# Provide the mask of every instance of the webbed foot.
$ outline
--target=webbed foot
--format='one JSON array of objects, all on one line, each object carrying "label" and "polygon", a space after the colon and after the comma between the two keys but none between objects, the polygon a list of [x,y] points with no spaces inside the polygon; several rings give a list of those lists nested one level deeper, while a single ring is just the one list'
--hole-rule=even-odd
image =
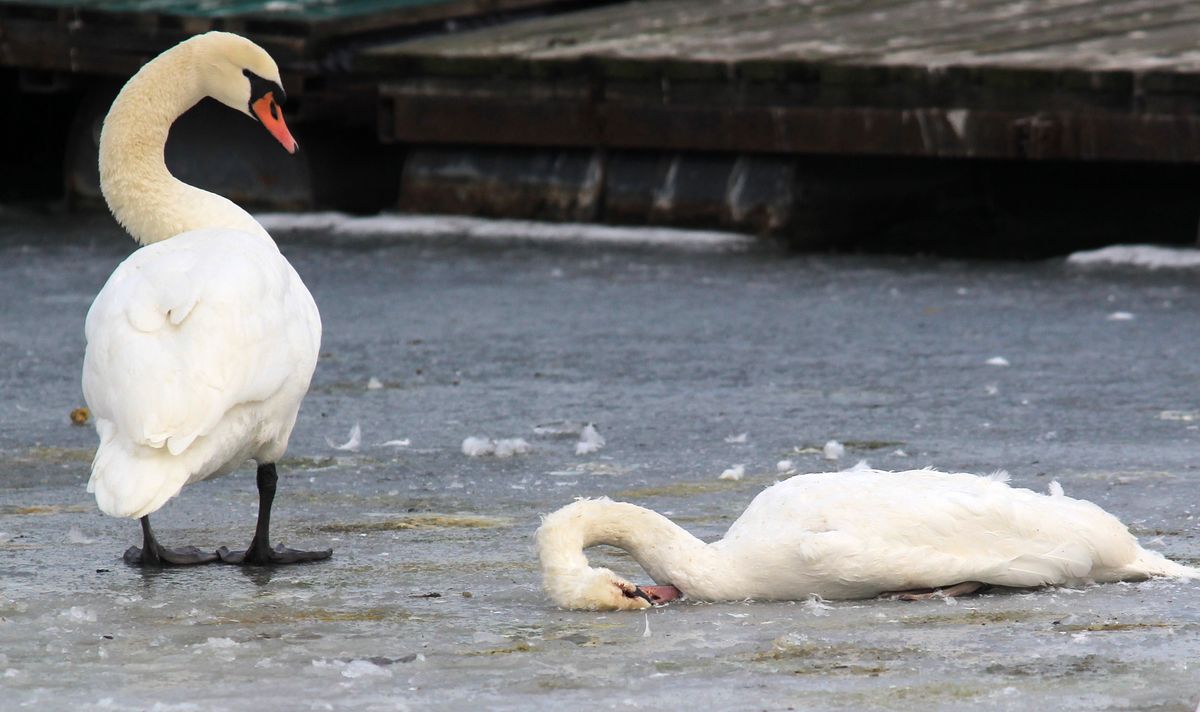
[{"label": "webbed foot", "polygon": [[144,550],[142,547],[132,546],[124,552],[123,559],[128,564],[138,566],[183,566],[205,564],[218,561],[218,553],[211,551],[205,551],[193,546],[174,548],[168,548],[155,545]]},{"label": "webbed foot", "polygon": [[332,549],[310,551],[291,549],[279,544],[273,548],[258,547],[252,544],[250,549],[238,551],[232,551],[225,547],[220,547],[216,553],[222,562],[230,564],[267,566],[311,562],[330,558],[332,554]]}]

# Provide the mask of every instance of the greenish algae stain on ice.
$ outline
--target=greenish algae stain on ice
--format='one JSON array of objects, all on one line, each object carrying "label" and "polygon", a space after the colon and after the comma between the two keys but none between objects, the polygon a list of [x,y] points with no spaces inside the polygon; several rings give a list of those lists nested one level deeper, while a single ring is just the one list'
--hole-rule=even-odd
[{"label": "greenish algae stain on ice", "polygon": [[37,446],[29,449],[15,456],[13,460],[18,463],[48,463],[52,464],[91,463],[95,454],[95,448],[78,448],[51,446]]},{"label": "greenish algae stain on ice", "polygon": [[377,521],[327,524],[316,527],[320,531],[334,533],[361,533],[408,530],[413,529],[453,528],[487,529],[511,527],[513,522],[506,518],[464,514],[415,514],[406,516]]},{"label": "greenish algae stain on ice", "polygon": [[715,478],[709,481],[682,482],[659,486],[653,486],[624,490],[615,494],[613,498],[626,499],[632,499],[679,496],[683,497],[725,491],[737,491],[760,487],[766,484],[773,483],[775,479],[757,478],[745,478],[741,480],[719,480]]}]

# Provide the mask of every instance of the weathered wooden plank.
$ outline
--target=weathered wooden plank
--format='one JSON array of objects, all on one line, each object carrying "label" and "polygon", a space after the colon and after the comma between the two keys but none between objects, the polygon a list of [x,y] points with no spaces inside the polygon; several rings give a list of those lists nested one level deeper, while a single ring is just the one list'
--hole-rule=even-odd
[{"label": "weathered wooden plank", "polygon": [[1200,116],[1091,111],[1034,112],[927,107],[923,108],[733,106],[712,104],[673,105],[606,96],[604,100],[563,95],[540,98],[515,98],[506,95],[459,97],[424,94],[389,85],[382,90],[391,107],[385,130],[385,140],[414,143],[455,143],[733,152],[995,158],[1189,162],[1200,161]]}]

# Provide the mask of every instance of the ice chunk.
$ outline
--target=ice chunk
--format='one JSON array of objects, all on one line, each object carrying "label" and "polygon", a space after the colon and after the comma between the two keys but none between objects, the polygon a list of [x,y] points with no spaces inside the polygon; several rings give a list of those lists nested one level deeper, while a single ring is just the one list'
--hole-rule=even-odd
[{"label": "ice chunk", "polygon": [[95,622],[98,616],[94,610],[81,606],[73,606],[61,612],[59,616],[78,622]]},{"label": "ice chunk", "polygon": [[723,480],[728,480],[737,481],[743,479],[745,472],[745,466],[742,464],[738,464],[725,470],[720,474],[718,479]]},{"label": "ice chunk", "polygon": [[205,647],[213,649],[226,649],[235,647],[239,644],[230,638],[224,637],[208,637],[205,643],[197,647]]},{"label": "ice chunk", "polygon": [[589,423],[581,432],[580,439],[576,444],[574,452],[578,455],[583,455],[595,453],[604,447],[606,443],[605,439],[598,431],[594,425]]},{"label": "ice chunk", "polygon": [[828,440],[822,448],[822,454],[825,460],[836,460],[841,458],[845,453],[845,448],[843,444],[836,440]]},{"label": "ice chunk", "polygon": [[747,442],[748,434],[746,431],[737,435],[729,436],[724,439],[725,443],[736,444],[742,444]]},{"label": "ice chunk", "polygon": [[383,383],[376,377],[371,377],[368,381],[366,388],[369,390],[378,390],[384,387]]},{"label": "ice chunk", "polygon": [[782,473],[790,471],[794,468],[794,462],[789,459],[785,459],[777,462],[776,467],[777,472]]},{"label": "ice chunk", "polygon": [[379,665],[371,661],[363,659],[356,659],[349,661],[341,671],[341,675],[346,678],[353,679],[363,677],[373,676],[392,677],[392,672],[386,668]]},{"label": "ice chunk", "polygon": [[1005,358],[1001,356],[995,356],[990,358],[986,360],[986,365],[1005,367],[1010,366],[1010,362]]},{"label": "ice chunk", "polygon": [[336,445],[330,438],[326,437],[326,440],[330,447],[340,451],[344,451],[357,452],[361,446],[362,438],[362,433],[360,425],[357,422],[350,431],[348,440],[344,443],[340,445]]},{"label": "ice chunk", "polygon": [[828,615],[828,611],[833,610],[834,606],[828,605],[827,601],[817,594],[810,594],[807,599],[801,605],[806,611],[816,616],[824,616]]},{"label": "ice chunk", "polygon": [[1106,319],[1110,321],[1127,321],[1135,319],[1135,315],[1129,312],[1123,311],[1116,311],[1109,314]]}]

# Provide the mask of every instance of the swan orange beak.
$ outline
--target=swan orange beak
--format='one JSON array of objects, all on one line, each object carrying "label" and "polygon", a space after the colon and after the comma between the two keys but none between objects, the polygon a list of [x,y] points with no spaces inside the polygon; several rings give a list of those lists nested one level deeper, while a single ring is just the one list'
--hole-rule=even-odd
[{"label": "swan orange beak", "polygon": [[669,585],[661,586],[641,586],[637,587],[638,596],[645,599],[653,605],[663,605],[673,600],[680,598],[682,594],[676,587]]},{"label": "swan orange beak", "polygon": [[298,144],[292,136],[283,118],[282,112],[275,100],[272,92],[268,92],[252,103],[251,107],[254,113],[264,126],[288,152],[294,154],[298,148]]}]

